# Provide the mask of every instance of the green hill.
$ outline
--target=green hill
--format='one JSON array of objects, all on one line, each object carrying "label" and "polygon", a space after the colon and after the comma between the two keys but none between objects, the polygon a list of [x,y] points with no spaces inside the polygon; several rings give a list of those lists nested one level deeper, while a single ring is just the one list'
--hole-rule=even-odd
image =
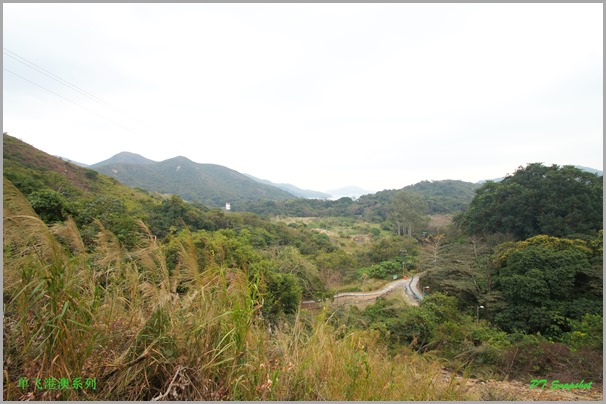
[{"label": "green hill", "polygon": [[442,180],[440,181],[423,181],[413,185],[403,188],[406,190],[417,192],[424,196],[426,199],[430,213],[434,214],[441,213],[451,213],[464,210],[468,207],[475,195],[475,191],[480,185],[458,180]]},{"label": "green hill", "polygon": [[188,201],[197,201],[209,206],[220,207],[229,202],[236,208],[239,203],[254,200],[274,200],[295,199],[294,195],[276,187],[258,182],[236,171],[223,166],[212,164],[200,164],[181,156],[159,162],[155,162],[134,154],[121,153],[103,162],[95,164],[91,168],[116,179],[127,185],[165,194],[175,194]]},{"label": "green hill", "polygon": [[124,200],[126,204],[132,207],[141,203],[150,204],[158,203],[159,198],[155,198],[145,191],[129,188],[114,179],[87,168],[82,167],[46,153],[16,138],[3,133],[3,175],[8,179],[26,196],[33,192],[48,189],[58,192],[67,199],[75,199],[84,196],[90,197],[97,196],[110,196]]},{"label": "green hill", "polygon": [[260,214],[273,215],[300,216],[331,216],[362,217],[367,220],[379,222],[386,219],[389,206],[394,195],[403,190],[420,194],[425,198],[428,208],[427,214],[448,214],[455,213],[465,210],[475,195],[474,191],[481,185],[457,180],[445,180],[441,181],[425,181],[396,190],[385,190],[372,194],[361,195],[356,201],[348,197],[344,197],[337,200],[326,200],[302,199],[279,201],[253,201],[248,203],[241,209]]}]

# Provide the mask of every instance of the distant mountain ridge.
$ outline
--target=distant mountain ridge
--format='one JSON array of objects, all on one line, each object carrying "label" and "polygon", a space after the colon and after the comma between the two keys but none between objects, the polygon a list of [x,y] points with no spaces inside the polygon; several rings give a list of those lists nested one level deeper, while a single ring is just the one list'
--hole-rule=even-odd
[{"label": "distant mountain ridge", "polygon": [[577,165],[573,166],[581,170],[595,174],[596,174],[599,176],[603,176],[603,170],[601,170],[593,168]]},{"label": "distant mountain ridge", "polygon": [[188,201],[198,201],[206,205],[216,207],[222,207],[229,203],[237,209],[238,203],[259,199],[271,200],[294,199],[294,195],[282,189],[255,181],[247,176],[227,167],[214,164],[202,164],[194,162],[185,157],[180,156],[158,162],[146,158],[138,154],[127,152],[122,152],[104,161],[94,164],[90,168],[116,179],[129,186],[143,189],[152,192],[177,195]]},{"label": "distant mountain ridge", "polygon": [[372,192],[366,190],[356,186],[347,186],[336,189],[333,189],[326,191],[333,196],[331,199],[339,199],[343,197],[358,198],[363,195],[367,194],[371,194]]},{"label": "distant mountain ridge", "polygon": [[274,183],[268,180],[260,179],[249,174],[243,174],[258,182],[274,186],[284,190],[298,197],[309,199],[329,199],[332,195],[323,192],[317,191],[312,190],[302,189],[291,184],[285,183]]},{"label": "distant mountain ridge", "polygon": [[[256,201],[272,201],[289,200],[299,198],[336,200],[346,196],[355,199],[362,197],[362,201],[379,201],[383,203],[387,195],[396,190],[383,190],[375,193],[353,186],[323,192],[302,189],[290,184],[278,184],[236,171],[220,165],[196,163],[186,157],[180,156],[158,162],[135,153],[124,151],[98,163],[89,166],[61,157],[54,157],[68,166],[61,165],[49,158],[44,170],[51,166],[70,167],[69,163],[82,167],[87,167],[86,176],[92,178],[93,170],[104,174],[130,187],[142,189],[149,192],[177,195],[188,201],[197,201],[212,207],[222,207],[229,202],[236,211],[241,201],[240,207],[250,206],[245,202]],[[488,181],[500,182],[503,178],[480,181],[474,184],[459,180],[424,181],[401,188],[423,194],[427,199],[429,209],[431,213],[447,213],[464,209],[474,197],[476,188]],[[6,152],[15,157],[20,157],[29,146],[4,133],[5,153],[5,168],[14,161],[6,159]],[[603,176],[603,171],[585,166],[575,165],[577,169]],[[73,178],[85,188],[89,186],[81,173]],[[57,168],[56,171],[71,175],[71,168]],[[31,159],[30,163],[38,163],[42,158]]]}]

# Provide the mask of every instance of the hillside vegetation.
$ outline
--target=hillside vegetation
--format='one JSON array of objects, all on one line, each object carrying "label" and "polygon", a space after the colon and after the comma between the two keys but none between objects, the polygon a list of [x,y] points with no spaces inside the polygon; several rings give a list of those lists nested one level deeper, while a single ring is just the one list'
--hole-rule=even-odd
[{"label": "hillside vegetation", "polygon": [[424,214],[432,215],[441,214],[453,214],[465,210],[474,196],[474,191],[480,185],[456,180],[445,180],[441,181],[425,181],[396,190],[386,190],[371,194],[363,195],[356,200],[346,197],[335,200],[305,199],[295,199],[279,201],[253,200],[242,205],[237,209],[265,215],[283,216],[310,217],[314,216],[329,217],[339,216],[344,217],[361,217],[368,221],[378,223],[385,221],[388,217],[392,201],[402,192],[422,195],[425,201]]},{"label": "hillside vegetation", "polygon": [[284,190],[271,185],[258,182],[241,173],[223,166],[212,164],[199,164],[181,156],[159,162],[155,162],[133,154],[123,153],[90,167],[99,172],[116,179],[129,186],[141,188],[151,192],[177,195],[188,201],[196,201],[212,207],[223,207],[228,202],[236,209],[241,204],[247,201],[261,199],[270,200],[292,199],[296,197]]},{"label": "hillside vegetation", "polygon": [[[407,350],[401,359],[387,357],[377,334],[369,331],[352,332],[340,338],[326,319],[297,311],[301,297],[322,298],[326,293],[312,258],[336,252],[328,238],[317,233],[268,222],[246,214],[225,215],[208,209],[194,210],[175,197],[152,205],[147,217],[154,218],[155,208],[166,208],[163,219],[175,225],[188,213],[195,217],[190,229],[173,229],[159,241],[142,221],[136,222],[140,230],[122,241],[102,223],[109,220],[101,209],[94,218],[96,234],[88,238],[82,231],[89,228],[78,222],[98,195],[89,200],[85,193],[57,205],[35,200],[44,191],[63,197],[61,188],[53,192],[54,175],[40,177],[37,190],[25,187],[39,212],[46,214],[43,221],[22,192],[4,177],[4,252],[5,256],[4,299],[5,304],[4,347],[5,399],[76,399],[133,400],[159,398],[209,400],[242,400],[259,399],[296,400],[349,399],[354,400],[393,399],[401,400],[456,399],[466,396],[460,384],[434,384],[443,370],[439,364]],[[39,389],[34,386],[35,379],[73,382],[78,378],[87,383],[83,389]],[[119,233],[129,210],[113,211],[115,232]],[[93,190],[106,180],[100,175],[86,185]],[[84,170],[71,166],[75,177]],[[47,157],[28,149],[30,156]],[[19,380],[31,381],[29,386],[19,385]],[[75,196],[79,187],[73,184]]]},{"label": "hillside vegetation", "polygon": [[518,169],[514,174],[507,177],[500,182],[488,182],[478,189],[477,194],[466,213],[459,216],[458,221],[471,234],[508,233],[519,239],[545,234],[559,237],[577,234],[596,234],[603,226],[603,177],[569,166],[560,167],[556,165],[548,167],[535,163]]},{"label": "hillside vegetation", "polygon": [[13,182],[22,192],[26,194],[46,188],[58,191],[66,198],[79,198],[89,193],[99,195],[113,196],[133,203],[137,201],[146,202],[151,202],[152,198],[145,192],[125,186],[113,179],[100,175],[96,171],[78,166],[72,163],[64,161],[32,147],[18,139],[3,133],[3,175]]},{"label": "hillside vegetation", "polygon": [[[602,221],[590,213],[601,207],[601,183],[568,168],[530,165],[513,175],[527,176],[529,171],[546,172],[531,185],[541,192],[522,191],[517,180],[503,181],[493,205],[484,202],[496,185],[489,182],[475,191],[466,210],[463,203],[472,186],[457,181],[420,183],[417,187],[334,201],[256,201],[257,206],[301,209],[304,214],[269,218],[249,212],[229,212],[186,201],[176,195],[162,195],[126,187],[107,175],[66,163],[5,134],[3,202],[4,272],[4,400],[153,400],[503,400],[517,397],[492,388],[471,391],[461,376],[488,379],[517,379],[526,385],[533,379],[592,382],[598,391],[602,382]],[[411,306],[396,292],[363,305],[337,305],[331,299],[336,292],[376,289],[402,275],[417,277],[426,295],[418,306]],[[489,223],[518,223],[515,210],[499,208],[517,206],[526,209],[539,205],[550,223],[536,234],[517,233],[510,228],[469,226],[480,212]],[[564,202],[570,209],[550,211],[553,188],[573,187],[575,198]],[[321,301],[321,310],[301,310],[301,300]],[[571,209],[576,213],[575,228],[565,214]],[[64,388],[77,380],[82,381],[82,389]]]}]

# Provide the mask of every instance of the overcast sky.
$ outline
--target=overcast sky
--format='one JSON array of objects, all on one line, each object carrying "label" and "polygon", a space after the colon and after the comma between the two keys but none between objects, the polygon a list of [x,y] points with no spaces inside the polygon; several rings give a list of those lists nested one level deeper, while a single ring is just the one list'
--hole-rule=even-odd
[{"label": "overcast sky", "polygon": [[159,161],[181,155],[199,163],[219,164],[261,178],[321,191],[354,184],[370,191],[399,188],[424,180],[459,179],[472,182],[506,175],[531,162],[582,165],[602,169],[603,162],[603,4],[587,4],[3,4],[3,130],[44,151],[89,165],[126,150]]}]

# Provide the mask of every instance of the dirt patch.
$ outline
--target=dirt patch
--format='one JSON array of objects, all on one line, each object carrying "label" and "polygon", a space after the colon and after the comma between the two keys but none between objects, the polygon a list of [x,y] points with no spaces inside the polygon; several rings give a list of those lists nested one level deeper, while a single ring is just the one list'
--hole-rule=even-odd
[{"label": "dirt patch", "polygon": [[443,231],[448,225],[452,223],[453,214],[437,214],[429,216],[430,218],[429,228],[439,231]]},{"label": "dirt patch", "polygon": [[465,384],[469,387],[469,392],[473,395],[477,395],[479,400],[511,400],[534,401],[603,401],[603,389],[602,385],[591,385],[591,388],[566,389],[556,388],[552,389],[548,383],[544,388],[538,387],[530,388],[530,379],[527,384],[520,381],[498,381],[490,380],[485,382],[473,379],[468,379]]}]

